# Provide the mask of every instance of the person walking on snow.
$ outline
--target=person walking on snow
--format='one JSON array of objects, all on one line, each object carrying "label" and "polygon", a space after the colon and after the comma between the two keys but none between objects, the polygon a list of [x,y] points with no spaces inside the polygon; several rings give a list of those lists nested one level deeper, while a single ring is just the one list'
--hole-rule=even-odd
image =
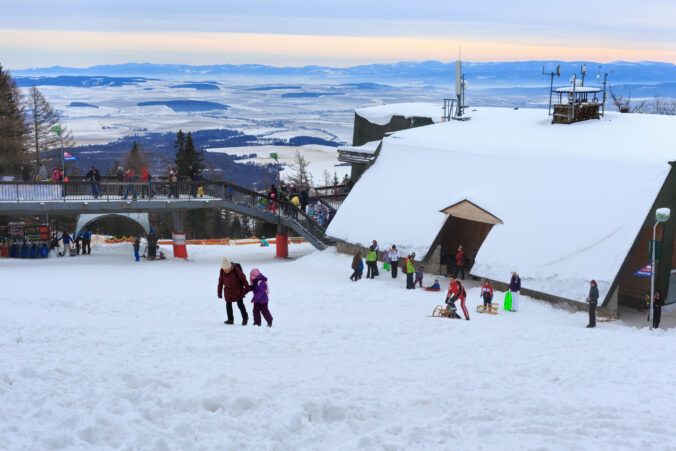
[{"label": "person walking on snow", "polygon": [[596,327],[596,310],[598,302],[599,295],[599,291],[595,280],[590,280],[590,290],[585,302],[589,303],[589,320],[587,328],[592,328]]},{"label": "person walking on snow", "polygon": [[140,261],[139,251],[140,249],[140,239],[137,237],[136,236],[133,246],[135,261]]},{"label": "person walking on snow", "polygon": [[447,297],[453,302],[458,299],[460,299],[461,307],[466,320],[469,320],[469,314],[465,304],[466,294],[465,290],[460,281],[455,278],[456,277],[451,276],[450,279],[449,290],[448,288]]},{"label": "person walking on snow", "polygon": [[459,272],[463,281],[465,278],[465,267],[464,252],[462,244],[458,247],[458,251],[455,257],[456,259],[457,269],[456,276],[456,278]]},{"label": "person walking on snow", "polygon": [[421,289],[423,286],[423,271],[424,269],[422,265],[418,265],[418,269],[415,273],[415,279],[413,284],[413,288],[415,288],[416,284],[420,284],[419,285]]},{"label": "person walking on snow", "polygon": [[71,244],[73,243],[73,238],[69,235],[67,231],[64,231],[58,241],[62,241],[64,246],[64,250],[63,251],[60,255],[61,256],[69,255],[70,253]]},{"label": "person walking on snow", "polygon": [[517,272],[513,270],[512,276],[510,282],[510,290],[512,298],[512,303],[511,312],[518,312],[519,302],[519,294],[521,286],[521,280]]},{"label": "person walking on snow", "polygon": [[352,265],[351,266],[353,270],[353,274],[350,276],[350,280],[355,282],[361,278],[363,273],[363,268],[364,266],[361,255],[361,252],[357,252],[353,259]]},{"label": "person walking on snow", "polygon": [[253,311],[253,326],[261,326],[261,314],[266,321],[268,327],[272,327],[273,318],[268,309],[269,297],[269,291],[267,283],[267,278],[261,274],[257,268],[253,268],[250,273],[250,284],[253,295],[252,303],[254,304]]},{"label": "person walking on snow", "polygon": [[244,297],[250,288],[245,276],[238,265],[231,263],[227,257],[223,257],[219,276],[218,291],[218,298],[222,298],[226,301],[227,319],[224,323],[229,325],[234,324],[234,320],[232,302],[236,303],[240,311],[243,320],[242,325],[246,325],[248,321],[248,315],[243,302]]},{"label": "person walking on snow", "polygon": [[482,286],[481,289],[481,297],[483,300],[483,304],[485,308],[489,307],[492,301],[494,292],[493,293],[493,289],[488,280],[486,280]]},{"label": "person walking on snow", "polygon": [[661,317],[661,309],[664,304],[664,300],[661,294],[661,290],[656,290],[655,293],[653,303],[653,329],[658,329]]},{"label": "person walking on snow", "polygon": [[393,243],[392,247],[389,252],[389,258],[391,269],[392,278],[396,278],[397,276],[398,264],[398,260],[400,256],[400,255],[396,247]]}]

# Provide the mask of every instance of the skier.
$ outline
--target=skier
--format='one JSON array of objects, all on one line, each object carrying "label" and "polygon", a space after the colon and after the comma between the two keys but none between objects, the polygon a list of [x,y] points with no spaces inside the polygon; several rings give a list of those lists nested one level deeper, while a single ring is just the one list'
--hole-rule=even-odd
[{"label": "skier", "polygon": [[230,325],[234,324],[234,319],[232,306],[232,302],[236,302],[242,317],[242,326],[246,325],[248,321],[248,315],[245,307],[243,301],[245,294],[250,291],[250,287],[240,267],[230,262],[227,257],[223,257],[219,276],[218,291],[218,298],[223,298],[226,302],[227,320],[223,323]]},{"label": "skier", "polygon": [[456,257],[455,255],[457,267],[456,276],[456,278],[459,272],[463,281],[465,278],[465,267],[464,252],[463,247],[464,246],[460,245],[457,252]]},{"label": "skier", "polygon": [[413,284],[413,288],[415,288],[416,284],[420,284],[419,285],[421,289],[423,286],[423,271],[424,269],[422,265],[418,265],[418,269],[415,273],[415,279]]},{"label": "skier", "polygon": [[393,243],[392,247],[389,252],[389,258],[392,274],[392,278],[396,278],[397,276],[398,264],[398,260],[400,256],[400,255],[396,247]]},{"label": "skier", "polygon": [[[251,291],[253,291],[253,298],[251,302],[254,304],[253,313],[254,320],[253,325],[256,326],[261,326],[261,314],[266,321],[268,327],[272,327],[273,318],[268,309],[269,297],[269,291],[267,283],[267,278],[261,274],[257,268],[253,268],[250,273],[250,277]],[[245,324],[246,320],[242,323]]]},{"label": "skier", "polygon": [[661,317],[661,309],[664,304],[664,301],[661,295],[661,290],[656,290],[653,301],[653,328],[658,329]]},{"label": "skier", "polygon": [[519,294],[521,286],[521,280],[517,272],[513,270],[512,276],[510,282],[510,290],[512,298],[512,303],[511,312],[518,312],[519,302]]},{"label": "skier", "polygon": [[485,308],[489,307],[492,301],[493,297],[493,289],[488,280],[486,280],[482,286],[481,289],[481,297],[483,300],[483,304]]},{"label": "skier", "polygon": [[465,304],[466,293],[464,288],[459,280],[452,276],[451,275],[449,287],[447,295],[447,299],[450,298],[453,302],[458,299],[460,299],[461,307],[466,320],[469,320],[469,314]]},{"label": "skier", "polygon": [[598,301],[599,295],[599,291],[595,280],[590,280],[590,289],[589,294],[585,301],[589,303],[589,322],[586,328],[592,328],[596,327],[596,309]]},{"label": "skier", "polygon": [[352,265],[353,273],[350,277],[350,281],[351,280],[355,282],[361,278],[363,273],[363,269],[364,265],[362,259],[361,252],[357,252],[353,259]]},{"label": "skier", "polygon": [[367,271],[367,279],[369,278],[374,279],[377,274],[378,276],[377,263],[377,255],[376,246],[372,245],[369,249],[366,257]]},{"label": "skier", "polygon": [[134,242],[133,247],[135,259],[136,262],[140,261],[139,251],[140,249],[140,241],[139,237],[136,237]]}]

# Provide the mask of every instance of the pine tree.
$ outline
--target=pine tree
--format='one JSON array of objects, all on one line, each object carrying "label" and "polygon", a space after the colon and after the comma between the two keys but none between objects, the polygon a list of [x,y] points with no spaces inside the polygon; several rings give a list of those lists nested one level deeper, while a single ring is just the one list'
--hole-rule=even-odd
[{"label": "pine tree", "polygon": [[138,177],[141,173],[141,168],[148,166],[148,161],[142,149],[138,145],[136,141],[133,141],[133,145],[126,157],[125,162],[125,168],[131,168]]},{"label": "pine tree", "polygon": [[339,185],[339,179],[336,172],[334,170],[334,176],[332,181],[333,185],[334,186]]},{"label": "pine tree", "polygon": [[24,157],[23,154],[26,148],[26,141],[27,133],[21,96],[16,84],[8,71],[3,70],[2,64],[0,67],[0,173],[5,172],[17,172]]},{"label": "pine tree", "polygon": [[192,136],[190,132],[185,136],[182,131],[179,131],[177,135],[177,140],[175,143],[175,147],[177,150],[175,161],[179,176],[189,176],[189,166],[192,165],[194,169],[201,171],[204,167],[202,154],[196,152]]},{"label": "pine tree", "polygon": [[30,135],[30,145],[34,151],[36,172],[42,164],[50,164],[46,160],[52,159],[56,165],[61,164],[59,152],[63,143],[63,149],[73,147],[75,143],[70,132],[64,128],[60,136],[51,130],[53,127],[59,125],[60,121],[59,115],[52,107],[41,92],[34,85],[30,90],[25,102],[26,119]]}]

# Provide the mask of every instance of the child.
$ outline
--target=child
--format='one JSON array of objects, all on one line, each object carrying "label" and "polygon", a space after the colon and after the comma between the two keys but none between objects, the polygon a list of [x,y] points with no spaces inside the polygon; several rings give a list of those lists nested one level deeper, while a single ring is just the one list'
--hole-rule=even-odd
[{"label": "child", "polygon": [[261,274],[257,268],[253,268],[250,273],[250,283],[253,294],[252,304],[254,303],[253,313],[254,319],[253,325],[257,326],[261,326],[261,314],[265,318],[268,327],[272,327],[273,318],[268,309],[268,293],[267,278]]},{"label": "child", "polygon": [[415,288],[416,284],[420,284],[419,285],[421,289],[424,286],[422,284],[423,280],[423,266],[419,265],[418,269],[415,273],[415,280],[413,284],[413,288]]},{"label": "child", "polygon": [[361,278],[363,273],[364,265],[361,256],[361,252],[357,252],[353,259],[352,265],[353,273],[350,277],[350,281],[351,280],[355,282]]},{"label": "child", "polygon": [[140,261],[139,251],[140,249],[140,239],[137,237],[136,237],[134,242],[133,247],[135,259],[137,262]]},{"label": "child", "polygon": [[486,280],[482,286],[481,291],[481,298],[483,299],[484,307],[489,307],[492,301],[493,297],[493,289],[488,280]]},{"label": "child", "polygon": [[440,285],[438,279],[435,279],[434,284],[426,288],[428,290],[436,290],[434,291],[440,290]]}]

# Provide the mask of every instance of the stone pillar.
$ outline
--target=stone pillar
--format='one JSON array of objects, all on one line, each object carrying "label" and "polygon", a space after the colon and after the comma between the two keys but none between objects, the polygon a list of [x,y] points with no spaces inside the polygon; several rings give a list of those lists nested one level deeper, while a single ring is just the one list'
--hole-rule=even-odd
[{"label": "stone pillar", "polygon": [[172,235],[173,249],[174,257],[186,259],[188,257],[187,253],[187,249],[185,235],[183,225],[183,212],[179,210],[174,210],[172,213],[173,228]]},{"label": "stone pillar", "polygon": [[280,225],[279,224],[277,228],[276,241],[276,258],[288,258],[288,232],[287,228]]}]

